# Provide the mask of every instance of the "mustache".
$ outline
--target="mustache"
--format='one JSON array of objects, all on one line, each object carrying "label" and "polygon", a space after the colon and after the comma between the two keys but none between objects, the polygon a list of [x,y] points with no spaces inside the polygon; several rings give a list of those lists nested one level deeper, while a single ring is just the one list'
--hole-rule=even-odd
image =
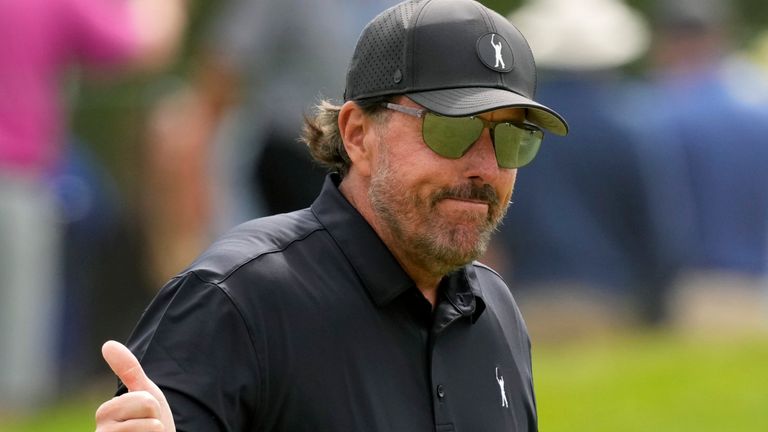
[{"label": "mustache", "polygon": [[439,190],[432,198],[432,205],[434,206],[440,201],[447,198],[455,198],[457,199],[483,201],[492,207],[499,205],[499,197],[494,188],[488,184],[478,185],[469,183],[459,185]]}]

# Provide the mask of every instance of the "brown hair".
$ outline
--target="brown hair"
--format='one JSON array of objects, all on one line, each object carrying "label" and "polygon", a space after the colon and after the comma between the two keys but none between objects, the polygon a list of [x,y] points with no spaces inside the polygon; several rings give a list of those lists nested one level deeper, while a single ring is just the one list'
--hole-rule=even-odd
[{"label": "brown hair", "polygon": [[[343,142],[339,128],[338,121],[341,106],[335,104],[328,100],[322,100],[315,108],[312,116],[308,115],[304,116],[303,132],[300,141],[307,145],[313,159],[328,170],[337,172],[343,177],[348,173],[351,163]],[[372,116],[378,120],[384,120],[385,111],[382,106],[391,97],[374,97],[355,101],[363,110],[366,115]]]}]

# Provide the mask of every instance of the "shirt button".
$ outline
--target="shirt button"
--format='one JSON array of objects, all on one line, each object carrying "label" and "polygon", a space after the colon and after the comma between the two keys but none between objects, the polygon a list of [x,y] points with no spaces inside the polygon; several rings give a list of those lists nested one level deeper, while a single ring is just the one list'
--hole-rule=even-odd
[{"label": "shirt button", "polygon": [[444,385],[441,384],[436,387],[436,393],[438,397],[438,398],[443,399],[445,396],[445,389]]}]

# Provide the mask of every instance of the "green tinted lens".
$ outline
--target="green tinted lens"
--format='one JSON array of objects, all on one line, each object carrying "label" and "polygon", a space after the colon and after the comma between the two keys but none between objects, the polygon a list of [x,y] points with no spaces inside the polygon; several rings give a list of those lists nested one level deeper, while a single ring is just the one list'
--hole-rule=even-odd
[{"label": "green tinted lens", "polygon": [[527,125],[516,125],[508,123],[501,123],[496,126],[494,136],[494,142],[498,166],[505,168],[519,168],[531,162],[536,155],[538,151],[543,138],[543,132],[537,128]]},{"label": "green tinted lens", "polygon": [[469,117],[448,117],[427,113],[424,118],[422,133],[425,143],[436,153],[444,157],[455,159],[462,157],[466,152],[479,137],[483,129],[483,123],[480,119]]}]

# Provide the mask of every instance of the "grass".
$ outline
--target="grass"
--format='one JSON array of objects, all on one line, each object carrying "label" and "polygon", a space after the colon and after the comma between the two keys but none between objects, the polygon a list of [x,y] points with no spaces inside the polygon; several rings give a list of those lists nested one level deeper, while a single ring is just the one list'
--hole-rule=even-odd
[{"label": "grass", "polygon": [[[534,368],[541,432],[643,432],[654,431],[687,432],[732,431],[745,432],[768,431],[768,337],[736,337],[705,340],[662,334],[641,334],[606,340],[555,345],[534,346]],[[0,430],[5,432],[86,431],[94,429],[93,414],[101,399],[109,396],[111,387],[74,396],[32,418],[0,422]]]},{"label": "grass", "polygon": [[658,334],[648,334],[599,343],[539,348],[534,353],[534,370],[541,430],[545,432],[658,431],[684,432],[733,431],[743,432],[768,431],[768,337],[741,337],[713,340]]},{"label": "grass", "polygon": [[[94,416],[95,410],[101,402],[94,396],[78,395],[68,400],[64,401],[33,416],[12,420],[0,421],[0,431],[7,432],[74,432],[93,431],[95,427]],[[112,395],[107,391],[102,395],[105,399]]]}]

